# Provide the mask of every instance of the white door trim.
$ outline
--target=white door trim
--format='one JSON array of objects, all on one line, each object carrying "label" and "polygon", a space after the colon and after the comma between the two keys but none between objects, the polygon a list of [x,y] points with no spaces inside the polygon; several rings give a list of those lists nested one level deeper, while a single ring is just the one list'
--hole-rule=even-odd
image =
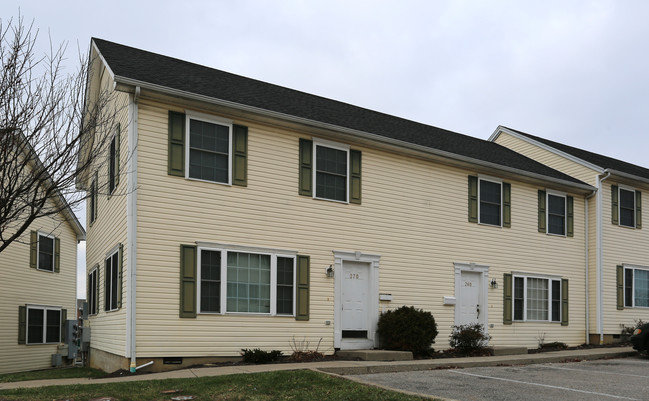
[{"label": "white door trim", "polygon": [[[334,250],[334,330],[334,348],[343,349],[359,349],[376,347],[376,331],[379,314],[379,265],[380,255],[364,253],[359,251],[352,252],[348,251],[340,251]],[[365,263],[369,263],[369,290],[367,311],[368,315],[368,323],[369,327],[367,340],[351,339],[342,340],[342,283],[343,261],[352,261]]]},{"label": "white door trim", "polygon": [[483,326],[486,334],[488,331],[488,299],[487,292],[488,274],[489,266],[481,264],[460,262],[454,262],[455,274],[455,293],[456,299],[454,324],[458,325],[458,318],[460,314],[460,302],[461,272],[466,271],[481,273],[481,293],[479,298],[480,300],[480,312],[479,321]]}]

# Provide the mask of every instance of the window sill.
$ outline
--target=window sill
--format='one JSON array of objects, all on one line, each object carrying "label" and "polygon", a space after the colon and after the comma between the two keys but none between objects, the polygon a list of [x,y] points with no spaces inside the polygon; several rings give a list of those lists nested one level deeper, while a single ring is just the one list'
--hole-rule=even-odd
[{"label": "window sill", "polygon": [[481,226],[494,227],[499,228],[503,228],[502,224],[500,225],[493,224],[481,222],[476,223]]},{"label": "window sill", "polygon": [[208,180],[204,179],[189,177],[190,176],[185,176],[184,178],[189,181],[203,182],[213,184],[215,184],[227,186],[233,186],[231,183],[227,182],[221,182]]},{"label": "window sill", "polygon": [[313,198],[312,199],[321,201],[325,201],[337,203],[344,204],[350,204],[350,202],[346,201],[337,200],[333,199],[324,198],[313,196]]}]

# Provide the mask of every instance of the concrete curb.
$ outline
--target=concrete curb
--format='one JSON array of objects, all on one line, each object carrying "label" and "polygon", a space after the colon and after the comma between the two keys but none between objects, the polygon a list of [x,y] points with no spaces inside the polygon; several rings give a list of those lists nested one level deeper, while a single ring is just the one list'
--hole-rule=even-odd
[{"label": "concrete curb", "polygon": [[630,347],[600,348],[579,350],[559,351],[536,354],[460,358],[407,361],[379,362],[375,361],[337,361],[298,363],[288,363],[264,365],[245,365],[188,369],[132,376],[94,379],[82,378],[56,379],[0,383],[0,390],[68,385],[102,384],[107,383],[175,379],[242,374],[248,374],[273,371],[296,370],[309,369],[337,375],[359,375],[377,373],[388,373],[440,369],[477,367],[500,366],[552,363],[625,357],[638,354]]}]

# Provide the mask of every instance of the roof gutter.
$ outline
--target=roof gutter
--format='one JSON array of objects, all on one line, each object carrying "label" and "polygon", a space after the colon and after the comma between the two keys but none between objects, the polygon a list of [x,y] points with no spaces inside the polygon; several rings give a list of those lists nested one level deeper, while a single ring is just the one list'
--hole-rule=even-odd
[{"label": "roof gutter", "polygon": [[304,118],[289,115],[211,97],[197,94],[120,76],[114,75],[117,91],[132,92],[132,88],[138,87],[174,96],[242,110],[270,117],[277,118],[328,130],[349,134],[373,141],[421,152],[462,162],[499,170],[518,175],[573,188],[586,192],[591,192],[596,188],[584,183],[577,183],[530,172],[452,153],[383,136]]},{"label": "roof gutter", "polygon": [[641,182],[645,184],[649,185],[649,179],[645,178],[635,175],[612,169],[605,169],[605,171],[603,171],[609,175],[612,175],[624,178],[635,181]]}]

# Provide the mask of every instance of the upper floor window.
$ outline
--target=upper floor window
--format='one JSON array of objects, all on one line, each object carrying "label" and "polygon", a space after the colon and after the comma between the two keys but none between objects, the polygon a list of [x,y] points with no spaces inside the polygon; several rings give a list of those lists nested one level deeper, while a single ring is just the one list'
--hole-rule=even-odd
[{"label": "upper floor window", "polygon": [[479,222],[483,224],[496,225],[501,226],[502,202],[502,183],[483,179],[479,179],[479,198],[480,218]]},{"label": "upper floor window", "polygon": [[348,202],[347,192],[348,184],[348,169],[349,149],[344,147],[333,147],[321,145],[316,142],[314,145],[315,158],[316,162],[314,172],[315,190],[315,197],[318,198]]},{"label": "upper floor window", "polygon": [[95,172],[95,176],[91,182],[90,186],[89,207],[89,218],[91,225],[95,221],[97,217],[98,195],[98,174]]},{"label": "upper floor window", "polygon": [[90,273],[88,276],[88,289],[87,296],[88,314],[93,315],[97,314],[98,310],[97,303],[98,285],[98,274],[99,266],[97,265]]},{"label": "upper floor window", "polygon": [[187,119],[188,143],[189,143],[187,160],[188,166],[188,177],[191,178],[215,182],[226,184],[230,184],[230,179],[232,128],[232,123],[210,118],[188,115]]},{"label": "upper floor window", "polygon": [[53,272],[55,263],[54,259],[55,257],[54,247],[55,239],[54,237],[42,234],[38,234],[38,264],[37,268],[40,270],[50,271]]},{"label": "upper floor window", "polygon": [[612,212],[612,223],[621,226],[640,229],[642,225],[641,192],[631,188],[615,185],[611,185],[612,192],[611,196]]},{"label": "upper floor window", "polygon": [[547,198],[548,211],[547,216],[547,231],[549,234],[564,235],[566,234],[566,198],[567,197],[548,193]]},{"label": "upper floor window", "polygon": [[110,143],[109,151],[108,170],[108,190],[109,194],[114,191],[119,182],[119,163],[120,157],[119,153],[120,149],[120,129],[118,124],[114,135]]}]

